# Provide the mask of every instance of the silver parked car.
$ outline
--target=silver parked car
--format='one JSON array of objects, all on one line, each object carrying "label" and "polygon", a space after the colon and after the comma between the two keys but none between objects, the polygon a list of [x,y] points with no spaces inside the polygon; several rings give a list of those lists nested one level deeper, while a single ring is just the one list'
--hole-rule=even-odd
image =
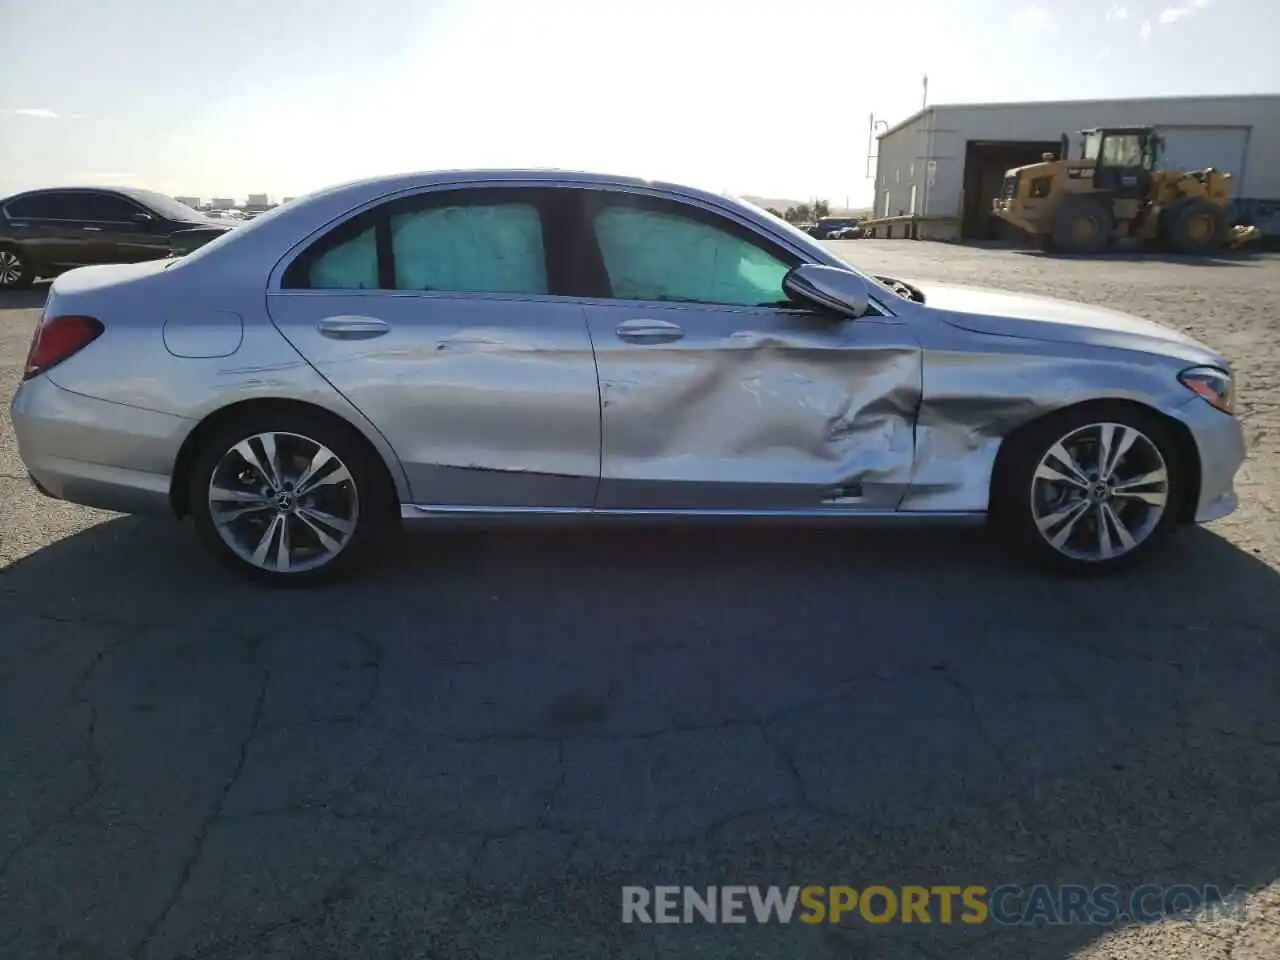
[{"label": "silver parked car", "polygon": [[1227,361],[1208,347],[1150,321],[1096,307],[988,290],[882,279],[858,272],[804,233],[745,203],[670,184],[561,172],[477,171],[397,176],[337,187],[277,208],[180,259],[72,270],[54,283],[11,411],[23,459],[36,485],[50,496],[117,511],[187,514],[216,553],[244,573],[275,584],[308,583],[351,567],[405,521],[613,518],[992,521],[1010,544],[1066,571],[1110,570],[1148,553],[1175,525],[1224,517],[1237,506],[1232,482],[1245,453]]}]

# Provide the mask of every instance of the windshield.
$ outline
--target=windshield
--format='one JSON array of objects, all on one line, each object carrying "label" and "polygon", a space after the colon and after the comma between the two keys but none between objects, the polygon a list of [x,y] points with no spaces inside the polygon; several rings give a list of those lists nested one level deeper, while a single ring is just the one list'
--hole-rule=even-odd
[{"label": "windshield", "polygon": [[129,190],[128,195],[142,203],[166,219],[184,222],[202,223],[211,222],[210,218],[199,211],[167,196],[153,191],[143,190]]},{"label": "windshield", "polygon": [[1102,163],[1111,166],[1131,167],[1141,165],[1143,161],[1142,139],[1138,136],[1130,134],[1120,135],[1114,134],[1106,138],[1102,148]]}]

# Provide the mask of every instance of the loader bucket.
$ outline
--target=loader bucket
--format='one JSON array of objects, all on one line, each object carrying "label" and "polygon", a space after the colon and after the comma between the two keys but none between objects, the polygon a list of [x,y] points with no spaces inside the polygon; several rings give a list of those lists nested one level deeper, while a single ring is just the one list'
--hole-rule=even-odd
[{"label": "loader bucket", "polygon": [[1261,239],[1262,234],[1258,227],[1251,225],[1238,225],[1233,227],[1225,245],[1230,249],[1236,249]]}]

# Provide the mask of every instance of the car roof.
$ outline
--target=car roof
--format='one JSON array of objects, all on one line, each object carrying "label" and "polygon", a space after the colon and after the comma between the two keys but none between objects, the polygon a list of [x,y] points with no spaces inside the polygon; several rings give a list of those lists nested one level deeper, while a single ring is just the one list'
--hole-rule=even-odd
[{"label": "car roof", "polygon": [[[112,193],[134,196],[136,194],[128,188],[96,185],[85,185],[67,184],[36,188],[20,191],[2,198],[5,201],[20,197],[33,196],[50,193],[77,191],[88,191]],[[144,195],[145,191],[136,193],[140,196]]]},{"label": "car roof", "polygon": [[150,205],[156,192],[125,187],[93,185],[76,185],[72,184],[43,187],[22,191],[0,198],[0,206],[6,205],[12,201],[51,194],[73,192],[95,192],[123,196],[145,207]]},{"label": "car roof", "polygon": [[[389,174],[335,185],[298,197],[248,221],[223,243],[215,243],[196,250],[186,263],[204,262],[239,263],[257,268],[262,257],[277,257],[296,242],[342,219],[353,209],[421,190],[474,186],[539,185],[585,189],[598,187],[641,192],[651,190],[703,203],[712,208],[738,207],[743,213],[774,230],[769,215],[748,202],[729,195],[655,179],[578,170],[547,168],[485,168],[434,170]],[[809,250],[819,263],[825,258],[822,251]],[[791,243],[801,242],[795,237],[788,238]]]},{"label": "car roof", "polygon": [[390,193],[436,184],[518,181],[571,182],[582,187],[601,186],[646,186],[678,191],[687,194],[713,199],[723,200],[725,195],[682,184],[634,176],[570,169],[548,168],[477,168],[464,169],[423,170],[371,177],[326,187],[298,199],[306,199],[347,193],[362,194],[371,191]]},{"label": "car roof", "polygon": [[[582,186],[647,186],[672,190],[709,199],[723,200],[726,195],[677,183],[634,176],[558,168],[477,168],[416,171],[370,177],[334,184],[298,197],[299,200],[346,194],[363,194],[370,190],[391,193],[431,184],[519,181],[573,182]],[[88,190],[120,194],[142,202],[155,192],[123,186],[110,186],[65,184],[22,191],[0,199],[0,204],[21,197],[53,192]]]}]

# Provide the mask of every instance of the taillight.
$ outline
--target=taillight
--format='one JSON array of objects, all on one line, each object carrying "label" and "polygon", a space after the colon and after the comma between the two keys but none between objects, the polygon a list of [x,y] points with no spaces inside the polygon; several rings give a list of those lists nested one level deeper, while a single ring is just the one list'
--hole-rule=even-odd
[{"label": "taillight", "polygon": [[74,315],[63,315],[45,320],[37,327],[30,346],[24,373],[24,380],[32,378],[46,371],[74,355],[92,342],[104,332],[102,322],[93,317]]}]

